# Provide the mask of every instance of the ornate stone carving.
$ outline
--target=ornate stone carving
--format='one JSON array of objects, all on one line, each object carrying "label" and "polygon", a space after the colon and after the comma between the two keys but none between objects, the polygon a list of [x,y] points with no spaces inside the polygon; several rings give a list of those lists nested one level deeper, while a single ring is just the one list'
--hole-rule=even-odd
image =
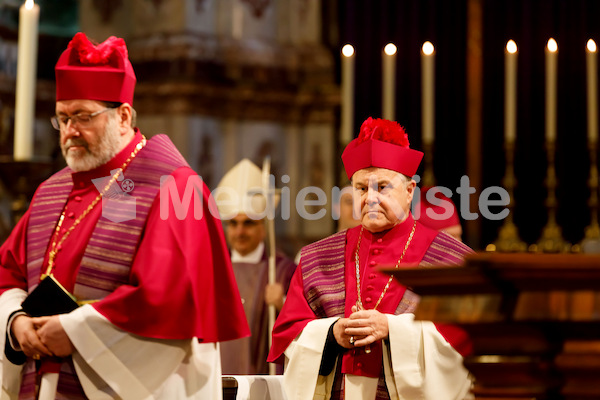
[{"label": "ornate stone carving", "polygon": [[257,19],[261,18],[265,11],[269,6],[271,2],[270,0],[240,0],[243,2],[248,4],[251,8],[253,14]]},{"label": "ornate stone carving", "polygon": [[114,13],[116,9],[122,6],[122,0],[93,0],[93,6],[98,12],[103,23],[107,23],[111,20]]},{"label": "ornate stone carving", "polygon": [[201,13],[205,11],[207,3],[210,1],[204,0],[195,0],[196,11],[199,13]]},{"label": "ornate stone carving", "polygon": [[[206,10],[206,4],[209,2],[206,0],[195,0],[195,7],[197,12],[200,13]],[[153,4],[156,10],[157,9],[158,10],[163,2],[163,0],[150,0]]]}]

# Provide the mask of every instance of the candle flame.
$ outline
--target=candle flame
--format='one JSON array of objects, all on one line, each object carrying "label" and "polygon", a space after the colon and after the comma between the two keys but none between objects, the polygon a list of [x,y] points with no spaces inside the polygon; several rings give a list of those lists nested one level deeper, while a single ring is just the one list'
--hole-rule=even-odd
[{"label": "candle flame", "polygon": [[423,53],[428,56],[433,54],[434,50],[434,47],[432,43],[428,41],[427,41],[423,44],[422,49]]},{"label": "candle flame", "polygon": [[556,41],[552,38],[551,38],[548,40],[547,47],[549,51],[554,53],[554,52],[558,51],[558,46]]},{"label": "candle flame", "polygon": [[25,4],[25,8],[29,10],[33,9],[34,5],[35,5],[34,0],[26,0]]},{"label": "candle flame", "polygon": [[385,53],[390,56],[396,54],[397,48],[393,43],[389,43],[385,46],[384,51]]},{"label": "candle flame", "polygon": [[593,39],[589,39],[587,43],[587,48],[589,52],[595,52],[597,51],[597,47],[595,42]]},{"label": "candle flame", "polygon": [[343,46],[342,50],[342,54],[346,57],[350,57],[354,55],[354,48],[352,45],[348,44],[347,44]]},{"label": "candle flame", "polygon": [[517,45],[515,41],[511,39],[507,43],[506,48],[509,53],[513,54],[517,52]]}]

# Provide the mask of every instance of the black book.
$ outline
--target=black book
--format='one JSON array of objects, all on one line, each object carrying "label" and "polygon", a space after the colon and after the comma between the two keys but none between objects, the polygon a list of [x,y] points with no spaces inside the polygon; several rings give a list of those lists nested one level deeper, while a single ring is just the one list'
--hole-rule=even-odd
[{"label": "black book", "polygon": [[26,298],[22,304],[22,309],[31,317],[47,316],[68,313],[79,307],[74,296],[69,293],[52,275],[45,277],[31,293]]}]

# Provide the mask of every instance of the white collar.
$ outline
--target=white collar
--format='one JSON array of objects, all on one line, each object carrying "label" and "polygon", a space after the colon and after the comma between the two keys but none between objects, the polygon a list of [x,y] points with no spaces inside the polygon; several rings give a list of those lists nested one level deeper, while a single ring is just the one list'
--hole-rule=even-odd
[{"label": "white collar", "polygon": [[252,251],[244,256],[243,256],[238,252],[236,250],[232,249],[231,257],[231,261],[235,263],[249,263],[256,264],[260,262],[262,258],[264,252],[265,244],[261,241],[257,247]]}]

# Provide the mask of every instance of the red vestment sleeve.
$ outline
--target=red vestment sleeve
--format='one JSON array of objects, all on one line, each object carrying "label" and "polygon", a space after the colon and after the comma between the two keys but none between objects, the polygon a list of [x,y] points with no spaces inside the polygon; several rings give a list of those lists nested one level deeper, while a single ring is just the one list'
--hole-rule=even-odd
[{"label": "red vestment sleeve", "polygon": [[29,209],[21,218],[7,239],[0,248],[0,295],[11,288],[19,288],[27,291],[27,274],[26,249],[27,225],[29,218]]},{"label": "red vestment sleeve", "polygon": [[[156,198],[149,215],[147,225],[132,265],[130,284],[121,286],[102,300],[94,304],[95,308],[113,324],[131,333],[159,339],[184,339],[196,337],[203,342],[214,342],[236,339],[250,335],[226,244],[220,219],[210,213],[217,209],[208,189],[202,182],[202,218],[194,218],[194,201],[192,201],[186,217],[181,220],[176,216],[173,201],[169,201],[169,218],[163,218],[160,214],[160,195]],[[180,168],[173,173],[178,191],[182,197],[190,176],[198,176],[189,168]]]},{"label": "red vestment sleeve", "polygon": [[283,353],[292,342],[301,332],[308,323],[317,318],[306,300],[304,295],[301,264],[299,264],[292,278],[284,305],[275,323],[272,334],[272,344],[267,361],[281,363],[283,362]]},{"label": "red vestment sleeve", "polygon": [[473,344],[468,334],[464,329],[459,326],[439,323],[433,323],[438,331],[454,349],[464,357],[465,357],[471,354],[473,350]]}]

